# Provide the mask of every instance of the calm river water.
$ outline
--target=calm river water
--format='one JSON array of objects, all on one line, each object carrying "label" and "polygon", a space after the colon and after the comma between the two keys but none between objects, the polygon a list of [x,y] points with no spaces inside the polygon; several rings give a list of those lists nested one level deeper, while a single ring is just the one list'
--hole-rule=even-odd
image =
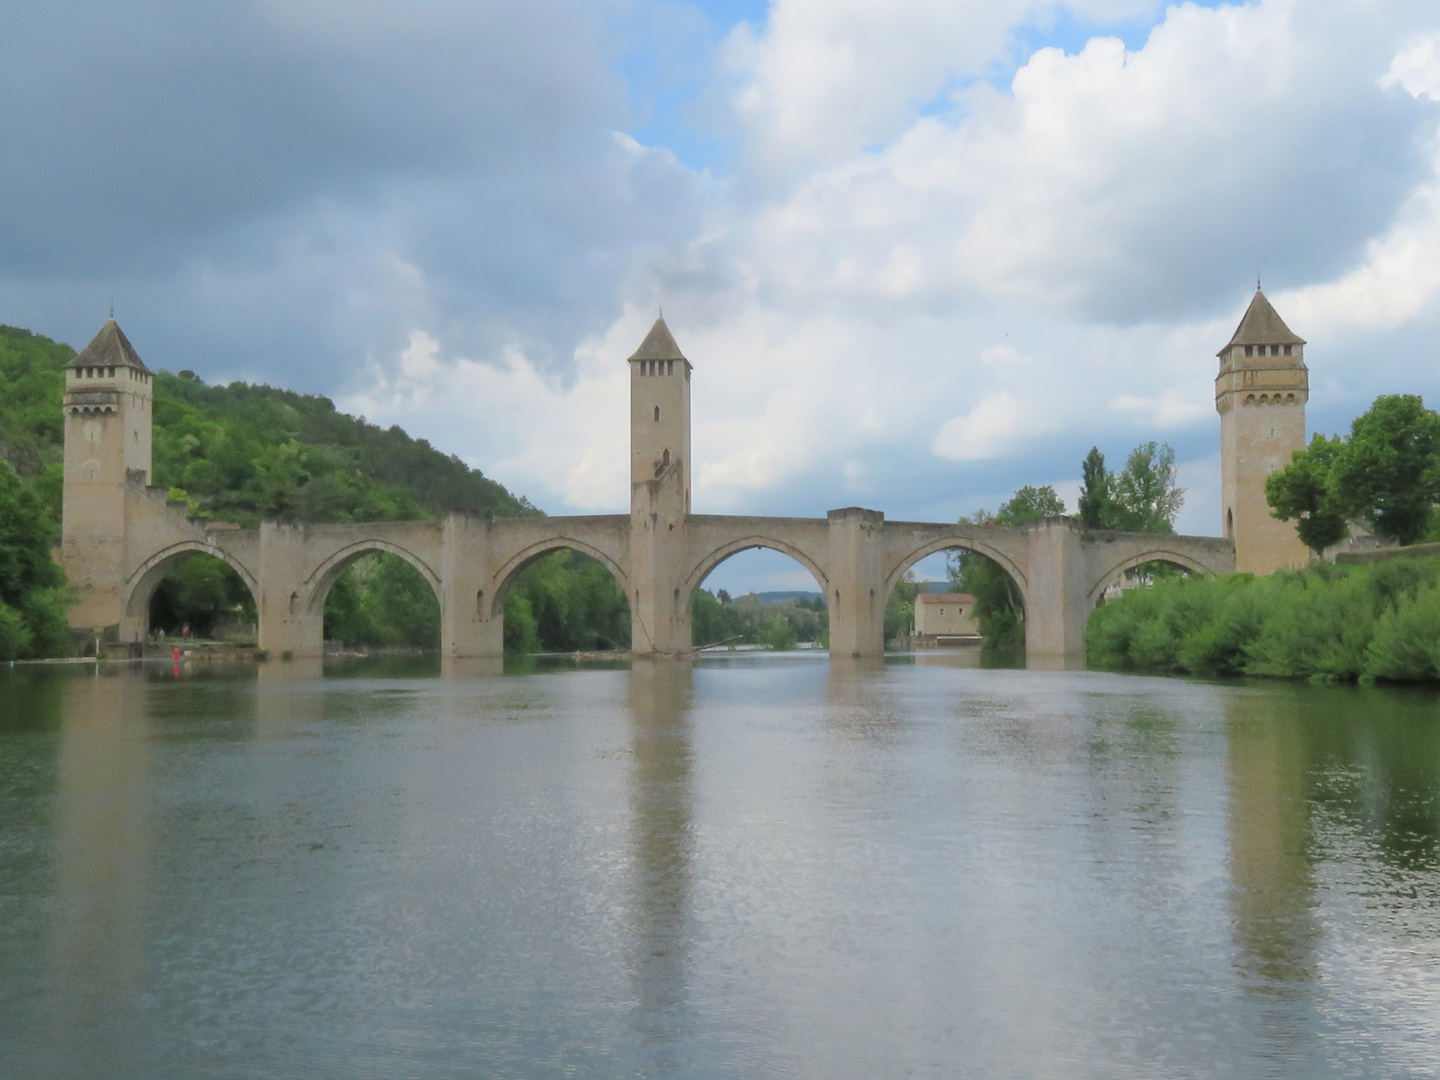
[{"label": "calm river water", "polygon": [[1440,1075],[1440,700],[1427,693],[963,668],[954,657],[860,669],[804,655],[736,658],[508,675],[393,661],[326,672],[293,663],[173,674],[170,667],[0,671],[0,1076],[22,1078],[770,1077],[1392,1077]]}]

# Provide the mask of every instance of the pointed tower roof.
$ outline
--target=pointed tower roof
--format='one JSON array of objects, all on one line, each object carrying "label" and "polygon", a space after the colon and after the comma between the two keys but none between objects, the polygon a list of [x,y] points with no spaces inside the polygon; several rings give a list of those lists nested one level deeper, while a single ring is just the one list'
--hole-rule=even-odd
[{"label": "pointed tower roof", "polygon": [[1230,341],[1217,355],[1223,356],[1227,350],[1236,345],[1284,345],[1305,344],[1304,340],[1290,330],[1261,291],[1258,288],[1247,310]]},{"label": "pointed tower roof", "polygon": [[688,362],[680,350],[663,318],[659,317],[656,321],[639,347],[629,360],[680,360]]},{"label": "pointed tower roof", "polygon": [[114,319],[106,322],[91,341],[66,367],[73,368],[88,366],[125,366],[149,373],[150,369],[145,365]]}]

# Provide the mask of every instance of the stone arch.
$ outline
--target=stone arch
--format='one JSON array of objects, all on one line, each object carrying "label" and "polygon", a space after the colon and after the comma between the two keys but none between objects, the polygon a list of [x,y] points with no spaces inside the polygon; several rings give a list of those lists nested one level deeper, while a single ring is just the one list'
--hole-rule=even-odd
[{"label": "stone arch", "polygon": [[224,549],[198,540],[177,542],[153,554],[130,576],[125,585],[125,613],[128,618],[145,618],[148,614],[151,597],[162,580],[172,571],[188,560],[200,555],[209,555],[219,559],[235,570],[250,592],[258,610],[260,605],[259,588],[256,578],[245,565]]},{"label": "stone arch", "polygon": [[1022,600],[1028,608],[1029,602],[1027,577],[1006,553],[991,545],[962,534],[929,541],[901,559],[887,575],[883,595],[888,598],[908,570],[922,559],[942,551],[957,548],[973,551],[991,559],[1007,572],[1020,589]]},{"label": "stone arch", "polygon": [[302,585],[298,597],[292,596],[292,605],[297,600],[299,609],[314,615],[323,614],[325,599],[340,574],[361,557],[376,552],[386,552],[400,557],[416,569],[431,587],[443,609],[443,598],[440,578],[430,566],[412,552],[392,542],[372,538],[352,542],[329,556],[312,572]]},{"label": "stone arch", "polygon": [[776,538],[759,535],[751,535],[726,542],[703,557],[686,579],[684,596],[688,597],[690,593],[699,588],[711,572],[728,558],[743,551],[759,548],[773,550],[790,557],[803,566],[812,574],[823,596],[830,602],[829,578],[817,561],[799,547]]},{"label": "stone arch", "polygon": [[627,576],[613,556],[590,544],[570,537],[555,537],[531,544],[514,555],[492,576],[489,602],[492,618],[502,618],[506,596],[515,577],[536,560],[556,550],[569,549],[591,557],[606,567],[621,587],[627,598],[633,620],[635,615],[633,599]]},{"label": "stone arch", "polygon": [[1170,549],[1153,549],[1127,558],[1123,560],[1099,578],[1096,584],[1088,590],[1087,596],[1093,605],[1098,603],[1105,590],[1117,581],[1128,571],[1147,562],[1168,562],[1195,573],[1215,577],[1216,571],[1193,557]]}]

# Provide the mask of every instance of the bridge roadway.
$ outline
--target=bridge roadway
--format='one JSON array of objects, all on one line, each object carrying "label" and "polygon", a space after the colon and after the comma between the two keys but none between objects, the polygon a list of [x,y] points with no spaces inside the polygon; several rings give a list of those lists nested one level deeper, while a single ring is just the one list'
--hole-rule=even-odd
[{"label": "bridge roadway", "polygon": [[[441,606],[443,655],[454,658],[496,656],[503,652],[503,604],[514,576],[537,558],[561,548],[575,549],[604,563],[631,602],[633,649],[637,654],[672,654],[690,649],[690,595],[723,560],[740,551],[760,547],[785,553],[807,568],[828,603],[832,655],[873,656],[883,652],[883,615],[890,592],[916,562],[938,551],[963,547],[995,559],[1017,583],[1027,612],[1027,659],[1033,666],[1082,666],[1084,624],[1107,586],[1141,563],[1161,559],[1205,575],[1234,572],[1234,544],[1221,538],[1086,531],[1071,519],[1053,519],[1022,527],[887,521],[881,512],[852,507],[833,511],[825,518],[685,515],[662,532],[649,532],[639,554],[632,554],[632,537],[656,522],[649,514],[476,519],[453,515],[442,521],[327,525],[265,523],[251,530],[187,520],[183,504],[166,503],[164,490],[129,484],[115,595],[88,597],[87,608],[123,612],[117,629],[122,642],[143,639],[151,594],[164,576],[185,560],[206,553],[233,567],[256,597],[260,647],[276,655],[315,656],[323,650],[323,612],[326,596],[339,575],[358,558],[375,551],[391,552],[410,563],[433,588]],[[640,602],[642,582],[647,595],[670,600]]]}]

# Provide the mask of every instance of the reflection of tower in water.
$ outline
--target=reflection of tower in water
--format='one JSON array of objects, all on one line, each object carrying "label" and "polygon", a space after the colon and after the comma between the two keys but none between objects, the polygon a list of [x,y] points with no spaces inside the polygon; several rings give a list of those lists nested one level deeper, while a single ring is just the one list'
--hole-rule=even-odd
[{"label": "reflection of tower in water", "polygon": [[59,755],[56,825],[57,899],[51,941],[56,1030],[51,1045],[65,1047],[77,1075],[101,1075],[135,1058],[130,1013],[143,986],[147,862],[151,835],[147,810],[149,751],[142,719],[146,687],[143,679],[129,672],[97,671],[94,675],[69,678],[65,685],[64,718]]},{"label": "reflection of tower in water", "polygon": [[1227,704],[1229,798],[1227,816],[1230,851],[1232,924],[1239,968],[1253,988],[1282,995],[1300,991],[1314,976],[1318,930],[1314,916],[1314,881],[1311,860],[1312,833],[1306,783],[1303,718],[1280,704],[1276,695],[1232,693]]},{"label": "reflection of tower in water", "polygon": [[636,659],[630,672],[628,698],[631,716],[633,757],[630,775],[631,853],[634,881],[631,911],[630,968],[638,1008],[637,1025],[645,1042],[653,1048],[674,1043],[682,1028],[686,993],[686,974],[693,839],[693,755],[688,721],[693,687],[692,669],[688,661]]}]

